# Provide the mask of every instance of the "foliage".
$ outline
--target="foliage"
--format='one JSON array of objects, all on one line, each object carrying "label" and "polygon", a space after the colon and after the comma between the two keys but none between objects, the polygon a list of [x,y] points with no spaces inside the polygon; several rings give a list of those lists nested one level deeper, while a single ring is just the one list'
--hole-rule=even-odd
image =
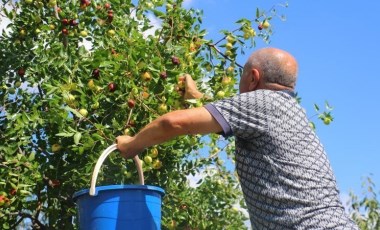
[{"label": "foliage", "polygon": [[[270,17],[258,9],[255,19],[242,19],[237,22],[238,28],[233,31],[221,31],[221,39],[215,41],[204,38],[208,31],[202,29],[202,11],[182,8],[182,0],[131,1],[127,0],[94,1],[84,0],[21,0],[17,2],[2,0],[1,15],[12,21],[0,37],[0,193],[0,229],[14,228],[29,221],[35,228],[55,229],[75,225],[76,208],[72,198],[73,193],[89,186],[89,179],[95,163],[100,153],[113,142],[116,136],[123,134],[133,135],[149,122],[167,111],[200,106],[208,100],[182,100],[183,88],[182,73],[191,74],[210,98],[228,97],[236,93],[235,85],[242,66],[235,62],[236,54],[244,51],[248,44],[253,47],[257,38],[268,41],[271,34]],[[243,228],[246,218],[235,206],[241,202],[241,193],[235,175],[219,164],[218,154],[221,150],[217,135],[204,140],[199,136],[184,136],[162,145],[150,148],[140,155],[145,160],[144,169],[147,184],[158,185],[167,191],[163,203],[163,228],[171,228],[175,225],[190,228]],[[132,161],[125,161],[114,153],[105,164],[99,184],[129,184],[135,182],[137,176]],[[197,188],[189,186],[187,176],[216,168],[218,173],[206,176]],[[210,146],[210,154],[197,154],[203,146]],[[233,149],[225,144],[224,150],[231,158]],[[153,27],[154,20],[160,20],[160,26]],[[259,30],[252,29],[259,24]]]},{"label": "foliage", "polygon": [[360,229],[365,230],[375,230],[380,229],[380,203],[378,199],[378,196],[380,193],[375,191],[375,185],[369,176],[363,183],[364,190],[363,192],[364,196],[360,198],[352,192],[350,193],[349,210],[350,215],[353,220],[357,223]]}]

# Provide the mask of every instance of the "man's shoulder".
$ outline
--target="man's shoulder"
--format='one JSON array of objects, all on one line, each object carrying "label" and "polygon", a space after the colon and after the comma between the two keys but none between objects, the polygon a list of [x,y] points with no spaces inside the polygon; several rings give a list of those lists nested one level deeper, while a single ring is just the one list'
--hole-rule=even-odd
[{"label": "man's shoulder", "polygon": [[237,95],[237,97],[242,98],[253,99],[253,98],[261,100],[268,102],[268,100],[272,101],[273,100],[288,100],[292,101],[296,99],[296,95],[293,91],[287,90],[275,90],[263,89],[260,89],[252,91],[245,93],[244,93]]}]

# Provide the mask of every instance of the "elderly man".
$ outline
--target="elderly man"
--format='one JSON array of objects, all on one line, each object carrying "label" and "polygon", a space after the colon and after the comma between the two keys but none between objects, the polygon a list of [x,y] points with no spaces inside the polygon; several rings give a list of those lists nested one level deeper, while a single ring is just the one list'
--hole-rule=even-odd
[{"label": "elderly man", "polygon": [[[335,179],[324,149],[318,138],[310,126],[305,113],[294,97],[294,90],[297,78],[297,63],[293,56],[285,51],[274,48],[265,48],[256,51],[249,58],[244,67],[239,86],[240,94],[236,96],[211,103],[203,107],[176,111],[168,113],[158,118],[149,124],[133,137],[127,136],[121,136],[117,137],[118,148],[124,158],[130,158],[138,154],[146,148],[166,141],[181,135],[218,133],[227,136],[234,135],[236,146],[236,167],[253,229],[358,229],[356,225],[347,217],[340,201]],[[185,98],[197,98],[202,97],[191,77],[187,74]]]}]

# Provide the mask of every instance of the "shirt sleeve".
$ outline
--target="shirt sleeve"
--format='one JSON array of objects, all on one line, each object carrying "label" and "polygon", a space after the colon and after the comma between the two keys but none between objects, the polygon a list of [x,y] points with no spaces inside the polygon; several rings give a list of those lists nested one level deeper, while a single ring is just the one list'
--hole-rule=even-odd
[{"label": "shirt sleeve", "polygon": [[205,105],[205,107],[221,126],[223,130],[222,135],[226,137],[233,135],[245,139],[255,138],[259,136],[268,129],[268,118],[271,112],[271,98],[268,92],[263,90],[258,90],[246,93],[245,93],[226,99],[218,101]]}]

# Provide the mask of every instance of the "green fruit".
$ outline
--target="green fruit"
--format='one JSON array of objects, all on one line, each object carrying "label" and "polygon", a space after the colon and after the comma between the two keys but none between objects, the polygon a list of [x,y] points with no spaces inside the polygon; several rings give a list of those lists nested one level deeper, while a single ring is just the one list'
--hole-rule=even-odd
[{"label": "green fruit", "polygon": [[233,47],[232,43],[228,42],[226,45],[226,49],[229,50],[231,50]]},{"label": "green fruit", "polygon": [[212,69],[212,66],[209,64],[206,65],[206,69],[209,73]]},{"label": "green fruit", "polygon": [[35,16],[34,20],[35,20],[36,23],[40,23],[42,20],[40,16]]},{"label": "green fruit", "polygon": [[87,84],[89,88],[93,90],[97,88],[96,87],[94,82],[91,78],[91,80],[89,80],[88,84]]},{"label": "green fruit", "polygon": [[270,27],[270,24],[268,20],[263,20],[265,21],[261,24],[263,29],[266,29]]},{"label": "green fruit", "polygon": [[44,6],[43,2],[39,1],[37,3],[37,8],[42,9]]},{"label": "green fruit", "polygon": [[79,110],[79,112],[83,117],[87,117],[88,113],[89,112],[85,109],[83,108]]},{"label": "green fruit", "polygon": [[16,91],[15,88],[11,88],[13,87],[9,88],[8,89],[8,93],[11,94],[15,94]]},{"label": "green fruit", "polygon": [[67,94],[64,96],[64,100],[68,103],[74,102],[75,100],[75,96],[71,94]]},{"label": "green fruit", "polygon": [[144,162],[147,164],[151,164],[152,162],[153,161],[151,156],[147,155],[144,157]]},{"label": "green fruit", "polygon": [[229,66],[227,69],[228,74],[229,73],[233,73],[235,68],[233,66]]},{"label": "green fruit", "polygon": [[151,79],[152,78],[150,73],[148,72],[144,72],[141,76],[144,81],[150,81]]},{"label": "green fruit", "polygon": [[157,159],[157,160],[154,161],[152,167],[155,169],[160,169],[162,166],[162,162],[161,161]]},{"label": "green fruit", "polygon": [[21,37],[25,37],[26,35],[26,30],[22,29],[21,29],[19,33],[19,34]]},{"label": "green fruit", "polygon": [[99,102],[97,101],[90,107],[93,109],[98,109],[99,107]]},{"label": "green fruit", "polygon": [[158,149],[156,148],[154,148],[150,150],[150,155],[152,158],[156,158],[158,155]]},{"label": "green fruit", "polygon": [[48,5],[48,6],[52,8],[55,7],[56,3],[57,4],[56,0],[49,0]]},{"label": "green fruit", "polygon": [[113,29],[109,30],[108,30],[107,34],[112,37],[116,34],[115,30],[111,30]]},{"label": "green fruit", "polygon": [[25,0],[25,3],[28,4],[32,4],[33,2],[33,0]]},{"label": "green fruit", "polygon": [[219,98],[223,98],[225,96],[225,92],[223,91],[218,91],[217,94],[218,99]]},{"label": "green fruit", "polygon": [[86,31],[81,31],[80,34],[81,37],[87,37],[88,36],[88,32]]},{"label": "green fruit", "polygon": [[229,35],[226,37],[227,42],[232,43],[236,40],[235,39],[233,36]]},{"label": "green fruit", "polygon": [[53,144],[52,147],[52,152],[55,153],[61,150],[62,148],[63,147],[59,144]]},{"label": "green fruit", "polygon": [[329,125],[331,123],[332,119],[330,117],[327,117],[323,118],[323,121],[325,125]]},{"label": "green fruit", "polygon": [[222,85],[225,86],[230,85],[232,81],[230,77],[223,77],[222,81]]},{"label": "green fruit", "polygon": [[162,104],[160,105],[159,105],[158,109],[158,113],[163,114],[167,112],[168,110],[167,105],[166,104]]},{"label": "green fruit", "polygon": [[124,135],[132,136],[131,135],[131,130],[128,128],[127,127],[124,131]]},{"label": "green fruit", "polygon": [[132,177],[132,173],[128,171],[125,171],[124,174],[128,180],[129,179]]}]

